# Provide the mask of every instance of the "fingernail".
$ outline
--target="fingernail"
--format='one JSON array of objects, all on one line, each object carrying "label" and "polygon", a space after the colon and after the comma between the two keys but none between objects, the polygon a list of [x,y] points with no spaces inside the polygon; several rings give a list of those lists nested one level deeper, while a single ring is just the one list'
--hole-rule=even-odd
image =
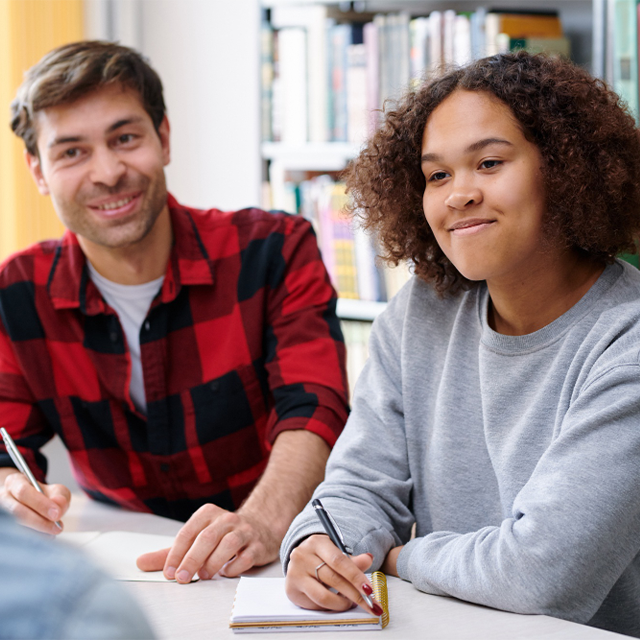
[{"label": "fingernail", "polygon": [[211,577],[207,571],[203,569],[202,568],[199,572],[199,577],[203,580],[207,580]]},{"label": "fingernail", "polygon": [[175,579],[176,568],[174,567],[168,567],[164,572],[167,579],[171,580]]},{"label": "fingernail", "polygon": [[368,555],[371,559],[372,561],[374,557],[373,554],[372,554],[368,552],[365,554]]},{"label": "fingernail", "polygon": [[369,584],[365,583],[362,586],[362,591],[367,595],[371,595],[373,592],[372,588]]},{"label": "fingernail", "polygon": [[377,603],[373,602],[372,610],[375,616],[380,616],[383,614],[383,610],[381,606]]},{"label": "fingernail", "polygon": [[184,570],[183,570],[178,573],[176,577],[178,582],[180,582],[185,583],[190,581],[191,577],[188,571]]},{"label": "fingernail", "polygon": [[59,518],[60,514],[59,515],[59,510],[55,508],[51,508],[48,513],[50,519],[52,520],[56,520]]}]

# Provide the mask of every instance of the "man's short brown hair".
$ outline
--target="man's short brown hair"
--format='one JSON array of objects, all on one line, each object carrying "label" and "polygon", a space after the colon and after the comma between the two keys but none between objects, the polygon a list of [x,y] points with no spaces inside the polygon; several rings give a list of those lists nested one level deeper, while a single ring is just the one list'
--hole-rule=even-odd
[{"label": "man's short brown hair", "polygon": [[34,123],[34,116],[40,110],[72,102],[106,85],[119,84],[138,93],[145,109],[157,130],[164,119],[165,109],[161,79],[143,57],[133,49],[106,41],[81,41],[59,47],[48,53],[35,65],[28,70],[11,106],[11,129],[23,139],[28,152],[37,156],[37,134]]}]

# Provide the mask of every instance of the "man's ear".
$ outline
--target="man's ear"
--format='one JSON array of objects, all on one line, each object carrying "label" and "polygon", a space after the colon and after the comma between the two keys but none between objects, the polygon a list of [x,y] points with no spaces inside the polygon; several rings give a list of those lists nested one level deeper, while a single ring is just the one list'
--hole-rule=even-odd
[{"label": "man's ear", "polygon": [[48,186],[43,174],[40,160],[38,156],[32,154],[25,149],[24,155],[28,168],[35,182],[40,193],[45,196],[49,195],[50,193]]},{"label": "man's ear", "polygon": [[168,165],[170,161],[170,127],[168,119],[166,115],[165,115],[158,129],[158,135],[159,135],[163,152],[163,158],[164,166]]}]

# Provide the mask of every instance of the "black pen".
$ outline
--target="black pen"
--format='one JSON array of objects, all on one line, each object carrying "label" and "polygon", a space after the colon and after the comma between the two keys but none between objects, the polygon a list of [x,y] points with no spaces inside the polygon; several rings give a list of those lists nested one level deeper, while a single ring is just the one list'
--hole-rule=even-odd
[{"label": "black pen", "polygon": [[[349,556],[349,554],[344,544],[342,537],[336,529],[328,512],[323,506],[319,499],[313,499],[312,505],[325,531],[335,545],[344,555]],[[361,595],[371,609],[374,609],[374,604],[371,598],[367,594],[363,593]]]}]

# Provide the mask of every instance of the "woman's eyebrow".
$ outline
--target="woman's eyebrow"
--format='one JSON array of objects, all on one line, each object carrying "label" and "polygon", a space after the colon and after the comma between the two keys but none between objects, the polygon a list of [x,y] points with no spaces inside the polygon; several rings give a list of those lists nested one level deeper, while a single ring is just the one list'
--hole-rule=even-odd
[{"label": "woman's eyebrow", "polygon": [[[475,142],[468,146],[464,151],[466,153],[471,153],[476,152],[488,146],[493,144],[513,146],[508,140],[494,137],[482,139]],[[421,162],[437,162],[443,160],[443,156],[436,153],[426,153],[421,156]]]}]

